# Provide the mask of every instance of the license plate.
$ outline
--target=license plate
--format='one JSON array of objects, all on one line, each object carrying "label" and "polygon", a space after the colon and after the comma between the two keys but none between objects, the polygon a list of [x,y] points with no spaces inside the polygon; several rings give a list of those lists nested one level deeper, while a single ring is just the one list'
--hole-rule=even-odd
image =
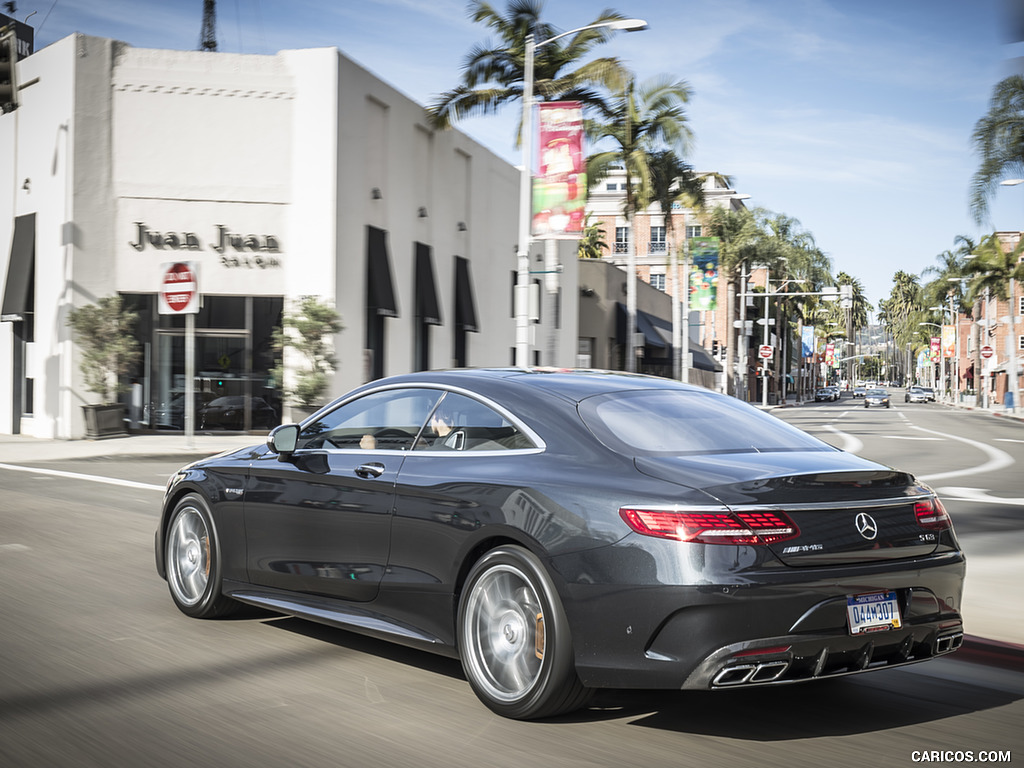
[{"label": "license plate", "polygon": [[847,611],[850,631],[851,635],[901,628],[901,620],[897,598],[894,591],[847,596]]}]

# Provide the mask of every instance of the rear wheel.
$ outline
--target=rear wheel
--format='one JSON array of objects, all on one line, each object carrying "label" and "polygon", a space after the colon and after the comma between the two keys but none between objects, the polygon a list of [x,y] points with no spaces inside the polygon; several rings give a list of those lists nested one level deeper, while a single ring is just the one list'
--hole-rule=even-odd
[{"label": "rear wheel", "polygon": [[212,517],[204,499],[195,494],[189,494],[179,501],[170,518],[165,545],[166,571],[170,593],[177,607],[185,614],[197,618],[214,618],[229,615],[241,606],[221,593],[221,581],[220,550]]},{"label": "rear wheel", "polygon": [[590,691],[582,685],[576,674],[569,628],[558,596],[550,579],[538,558],[519,546],[504,546],[489,552],[474,565],[467,579],[459,608],[458,637],[463,669],[474,692],[493,712],[515,719],[532,719],[557,715],[577,709],[589,698]]}]

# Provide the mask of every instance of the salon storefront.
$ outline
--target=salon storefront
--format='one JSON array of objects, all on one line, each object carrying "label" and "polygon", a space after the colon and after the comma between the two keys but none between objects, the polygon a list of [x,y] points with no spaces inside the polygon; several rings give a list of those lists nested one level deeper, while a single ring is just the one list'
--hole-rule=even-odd
[{"label": "salon storefront", "polygon": [[135,336],[142,354],[137,369],[123,382],[122,402],[133,430],[183,430],[185,425],[186,372],[186,315],[161,310],[161,280],[171,264],[189,264],[195,275],[193,385],[195,428],[202,431],[245,431],[270,429],[281,422],[283,402],[280,384],[273,377],[281,359],[274,345],[274,330],[281,325],[284,303],[282,276],[288,257],[279,206],[240,205],[159,200],[121,200],[117,228],[123,234],[118,249],[119,296],[137,316]]}]

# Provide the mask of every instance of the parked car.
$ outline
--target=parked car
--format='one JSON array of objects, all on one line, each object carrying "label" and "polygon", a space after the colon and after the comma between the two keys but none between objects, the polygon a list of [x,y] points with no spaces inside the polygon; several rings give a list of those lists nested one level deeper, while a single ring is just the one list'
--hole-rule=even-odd
[{"label": "parked car", "polygon": [[[170,429],[183,430],[185,426],[185,407],[186,401],[184,392],[174,392],[169,399],[156,405],[152,412],[151,423],[155,429]],[[194,392],[194,413],[197,419],[199,414],[206,404],[210,402],[214,396],[207,392]]]},{"label": "parked car", "polygon": [[928,402],[929,398],[927,392],[925,392],[923,388],[918,386],[911,386],[905,394],[905,402],[912,403],[921,403]]},{"label": "parked car", "polygon": [[241,430],[245,428],[245,409],[251,407],[251,427],[255,429],[268,429],[278,425],[281,421],[274,408],[261,397],[223,396],[214,399],[198,410],[197,419],[200,429],[216,429]]},{"label": "parked car", "polygon": [[[167,485],[155,539],[156,567],[179,611],[196,618],[224,617],[242,602],[459,658],[471,690],[493,711],[519,720],[549,716],[579,708],[595,688],[725,689],[823,679],[921,662],[950,653],[962,643],[961,597],[966,564],[948,514],[934,492],[909,474],[835,448],[735,398],[663,378],[600,372],[466,369],[402,375],[365,384],[299,424],[278,426],[263,444],[201,460],[178,470]],[[256,622],[238,631],[268,631]]]},{"label": "parked car", "polygon": [[864,401],[864,408],[875,406],[890,408],[891,406],[889,393],[884,389],[876,388],[867,390]]}]

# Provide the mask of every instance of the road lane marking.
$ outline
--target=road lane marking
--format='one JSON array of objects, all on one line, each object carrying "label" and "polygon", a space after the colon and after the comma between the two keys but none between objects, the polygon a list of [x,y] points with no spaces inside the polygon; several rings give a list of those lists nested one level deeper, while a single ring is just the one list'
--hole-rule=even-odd
[{"label": "road lane marking", "polygon": [[82,480],[142,490],[164,491],[166,486],[143,483],[115,478],[106,477],[56,470],[30,467],[0,463],[0,469],[24,472],[64,478]]},{"label": "road lane marking", "polygon": [[919,441],[941,441],[943,438],[933,437],[921,437],[913,436],[891,435],[879,435],[878,437],[885,439],[893,439]]},{"label": "road lane marking", "polygon": [[989,457],[989,461],[978,466],[927,475],[918,475],[918,479],[928,482],[938,479],[995,471],[1012,465],[1016,462],[1013,457],[1001,450],[983,443],[960,436],[936,431],[915,425],[909,423],[910,428],[931,434],[965,443],[979,449]]},{"label": "road lane marking", "polygon": [[863,443],[857,438],[836,428],[831,425],[825,425],[821,428],[835,434],[842,442],[840,449],[850,453],[858,454],[863,448]]},{"label": "road lane marking", "polygon": [[1003,442],[1018,443],[1024,443],[1024,440],[1019,439],[1003,438],[994,438],[995,441]]},{"label": "road lane marking", "polygon": [[1024,507],[1024,498],[1007,498],[991,496],[988,489],[949,486],[934,489],[939,496],[946,499],[990,503]]}]

